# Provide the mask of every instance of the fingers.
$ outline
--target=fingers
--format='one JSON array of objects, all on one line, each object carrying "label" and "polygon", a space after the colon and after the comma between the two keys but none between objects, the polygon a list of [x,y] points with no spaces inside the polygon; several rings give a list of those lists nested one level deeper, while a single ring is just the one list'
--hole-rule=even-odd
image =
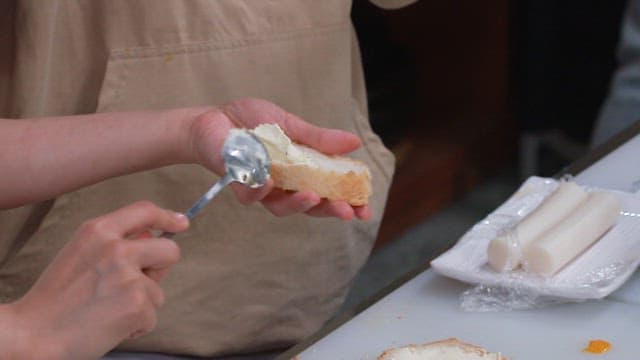
[{"label": "fingers", "polygon": [[292,192],[279,189],[275,189],[261,201],[263,206],[276,216],[286,216],[301,213],[317,217],[336,217],[341,219],[347,221],[357,218],[365,221],[371,219],[372,213],[368,205],[353,207],[344,201],[333,201],[325,199],[321,199],[316,193],[310,191]]},{"label": "fingers", "polygon": [[366,221],[370,220],[372,216],[372,212],[369,206],[365,205],[364,206],[360,206],[354,207],[354,209],[356,217],[362,220]]},{"label": "fingers", "polygon": [[350,220],[357,218],[365,221],[370,219],[372,215],[369,207],[367,205],[354,207],[343,201],[330,201],[325,199],[321,199],[315,192],[309,191],[305,191],[295,192],[282,190],[273,186],[273,180],[270,179],[263,187],[256,189],[252,189],[240,184],[233,184],[231,185],[239,202],[246,206],[260,200],[263,206],[276,216],[280,217],[287,216],[299,213],[305,213],[312,216],[321,217],[337,217],[343,220]]},{"label": "fingers", "polygon": [[129,249],[130,256],[134,266],[140,269],[151,270],[159,270],[168,268],[179,261],[180,257],[180,249],[174,241],[166,239],[153,238],[142,241],[127,241],[126,245]]},{"label": "fingers", "polygon": [[[154,239],[161,241],[161,246],[169,248],[161,251],[160,256],[163,258],[159,261],[156,261],[153,257],[153,252],[146,248],[146,242],[143,247],[138,244],[134,245],[134,247],[139,247],[143,254],[138,255],[136,262],[143,270],[144,274],[153,280],[159,283],[167,274],[170,266],[179,261],[180,256],[180,252],[179,248],[175,242],[162,238],[160,239]],[[153,238],[151,232],[147,231],[144,231],[135,237],[136,240],[144,240]]]},{"label": "fingers", "polygon": [[144,230],[144,231],[132,237],[135,239],[145,239],[152,238],[153,236],[149,230]]},{"label": "fingers", "polygon": [[323,199],[320,203],[307,211],[306,212],[307,215],[319,217],[336,217],[342,220],[349,221],[355,218],[365,221],[371,220],[372,214],[370,207],[366,205],[353,207],[344,201],[335,201]]},{"label": "fingers", "polygon": [[233,183],[230,185],[235,193],[236,197],[240,203],[244,205],[248,205],[258,201],[262,200],[274,190],[274,183],[272,179],[270,179],[261,187],[253,189],[247,186],[237,183]]},{"label": "fingers", "polygon": [[135,338],[145,334],[153,330],[157,322],[157,309],[163,305],[164,301],[164,293],[158,284],[144,276],[141,280],[139,278],[124,285],[119,297],[121,304],[120,308],[122,319],[121,325],[124,327],[119,330],[120,335],[129,333],[128,338]]},{"label": "fingers", "polygon": [[206,167],[220,175],[224,174],[224,162],[222,158],[221,150],[230,130],[235,127],[231,120],[219,108],[206,112],[196,117],[192,126],[190,143],[193,144],[193,155],[196,160],[196,162]]},{"label": "fingers", "polygon": [[[329,155],[343,154],[356,150],[360,145],[360,140],[356,135],[340,130],[323,128],[313,125],[267,101],[258,99],[240,99],[221,106],[219,110],[236,126],[240,127],[253,128],[264,123],[278,124],[293,141],[303,144]],[[315,216],[333,216],[346,220],[350,220],[356,217],[365,220],[372,216],[368,207],[354,208],[343,202],[322,201],[314,194],[307,192],[294,193],[273,189],[272,181],[266,186],[259,189],[249,189],[237,184],[232,185],[238,200],[243,204],[249,204],[260,200],[265,207],[277,216],[284,216],[299,213],[305,213]]]},{"label": "fingers", "polygon": [[356,135],[341,130],[321,128],[309,123],[268,101],[259,99],[240,99],[221,106],[223,112],[236,126],[251,128],[264,123],[278,124],[290,138],[296,142],[312,147],[321,152],[332,155],[348,153],[360,147],[360,140]]},{"label": "fingers", "polygon": [[[92,221],[88,227],[94,234],[108,240],[107,244],[109,251],[101,253],[104,255],[108,254],[104,268],[116,268],[125,261],[137,271],[141,271],[152,280],[159,281],[164,277],[168,269],[180,259],[180,249],[174,241],[162,238],[153,238],[150,229],[157,229],[161,231],[177,232],[182,231],[190,224],[184,215],[160,208],[149,202],[138,202]],[[139,240],[125,240],[130,238]],[[87,235],[87,230],[83,233]]]},{"label": "fingers", "polygon": [[[135,339],[151,332],[156,326],[158,319],[157,309],[150,306],[146,306],[137,316],[132,318],[132,323],[134,322],[136,330],[130,331],[128,339]],[[135,323],[133,320],[136,320]]]},{"label": "fingers", "polygon": [[146,275],[148,277],[152,280],[158,283],[160,283],[166,276],[169,271],[169,268],[165,268],[163,269],[147,269],[143,271]]},{"label": "fingers", "polygon": [[298,117],[290,113],[285,113],[283,121],[279,124],[287,135],[295,142],[304,144],[326,154],[333,155],[345,154],[356,150],[360,145],[360,140],[356,135],[342,130],[321,128],[304,121]]},{"label": "fingers", "polygon": [[339,201],[323,200],[320,204],[311,209],[306,212],[309,215],[319,217],[336,217],[347,221],[352,220],[355,216],[355,212],[353,208],[349,204],[344,201]]},{"label": "fingers", "polygon": [[158,284],[158,283],[150,279],[145,279],[144,286],[146,293],[151,304],[157,309],[164,305],[165,299],[164,293],[162,289]]},{"label": "fingers", "polygon": [[261,201],[262,205],[273,214],[278,217],[282,217],[300,213],[305,213],[312,216],[321,217],[336,217],[347,221],[356,218],[363,220],[369,220],[371,217],[371,212],[369,206],[363,206],[353,207],[343,201],[330,201],[325,199],[321,199],[317,194],[311,191],[293,192],[275,188],[271,179],[268,184],[258,189],[250,189],[245,186],[238,184],[231,184],[240,203],[247,205],[257,201]]},{"label": "fingers", "polygon": [[[110,239],[98,246],[94,246],[94,258],[89,262],[99,275],[106,278],[119,274],[124,274],[124,278],[143,277],[158,281],[162,279],[168,269],[180,260],[180,251],[176,243],[172,240],[159,238],[150,238],[142,240]],[[91,255],[90,255],[84,257],[87,261]],[[93,242],[97,245],[100,242]],[[116,279],[120,278],[116,275]]]},{"label": "fingers", "polygon": [[262,200],[262,204],[272,213],[277,216],[286,216],[298,213],[304,213],[321,202],[321,200],[318,195],[311,191],[293,192],[289,192],[279,189],[274,189],[269,195]]},{"label": "fingers", "polygon": [[[143,271],[146,275],[153,280],[159,283],[165,277],[168,272],[168,268],[157,269],[153,268],[143,269]],[[143,232],[135,236],[134,239],[138,240],[149,239],[153,237],[150,231],[143,231]]]},{"label": "fingers", "polygon": [[125,207],[103,216],[99,220],[102,224],[104,230],[113,232],[115,236],[122,237],[140,233],[149,229],[157,229],[174,233],[184,231],[189,225],[188,219],[182,214],[160,208],[148,201],[141,201]]}]

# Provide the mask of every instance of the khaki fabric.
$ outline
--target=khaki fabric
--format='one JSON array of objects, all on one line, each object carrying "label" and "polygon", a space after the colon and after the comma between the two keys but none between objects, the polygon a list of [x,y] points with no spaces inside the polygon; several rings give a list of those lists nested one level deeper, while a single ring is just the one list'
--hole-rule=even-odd
[{"label": "khaki fabric", "polygon": [[[240,97],[256,97],[268,99],[314,124],[356,132],[365,142],[353,155],[365,161],[372,170],[374,193],[371,203],[375,218],[368,222],[294,216],[276,219],[259,205],[240,206],[230,191],[224,191],[194,222],[190,231],[175,238],[182,250],[182,259],[165,281],[166,305],[160,310],[158,327],[150,334],[120,346],[124,349],[209,356],[257,351],[288,346],[317,330],[339,307],[354,276],[366,260],[376,236],[394,168],[394,158],[371,129],[367,118],[365,92],[359,53],[350,20],[350,0],[184,0],[166,1],[142,0],[5,0],[0,6],[2,26],[0,67],[3,83],[0,89],[0,115],[17,118],[139,109],[157,109],[221,103]],[[68,194],[46,203],[0,212],[0,292],[4,301],[14,300],[26,292],[59,249],[83,221],[143,198],[164,207],[183,211],[216,180],[216,176],[197,166],[179,165],[112,179]]]}]

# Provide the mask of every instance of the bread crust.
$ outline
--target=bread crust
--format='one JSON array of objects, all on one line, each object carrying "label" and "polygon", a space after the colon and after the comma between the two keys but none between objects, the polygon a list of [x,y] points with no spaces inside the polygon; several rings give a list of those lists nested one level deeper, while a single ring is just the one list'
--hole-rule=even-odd
[{"label": "bread crust", "polygon": [[313,191],[322,198],[333,200],[342,200],[353,206],[361,206],[367,204],[372,191],[370,171],[366,164],[358,160],[344,156],[324,154],[310,147],[293,142],[277,124],[261,124],[251,131],[260,139],[269,153],[271,160],[270,174],[276,187],[286,190],[297,191]]},{"label": "bread crust", "polygon": [[413,344],[401,347],[389,349],[383,352],[378,358],[378,360],[392,360],[397,350],[403,348],[410,348],[418,349],[422,347],[452,346],[457,347],[466,352],[474,353],[479,356],[485,357],[486,356],[488,360],[507,360],[505,357],[498,353],[492,353],[479,346],[463,342],[454,337],[424,344]]},{"label": "bread crust", "polygon": [[286,190],[301,191],[308,190],[313,191],[318,194],[321,198],[326,198],[332,200],[343,200],[354,206],[359,206],[366,205],[371,194],[371,181],[369,172],[365,171],[358,173],[351,171],[340,173],[333,171],[320,168],[297,164],[293,165],[289,164],[273,163],[271,167],[271,175],[274,180],[275,186]]}]

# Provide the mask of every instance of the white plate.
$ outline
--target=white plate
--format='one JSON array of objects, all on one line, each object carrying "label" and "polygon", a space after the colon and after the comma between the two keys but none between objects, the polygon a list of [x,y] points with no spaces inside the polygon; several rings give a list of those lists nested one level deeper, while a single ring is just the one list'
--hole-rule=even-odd
[{"label": "white plate", "polygon": [[596,299],[605,297],[623,284],[640,264],[640,195],[586,186],[587,191],[606,191],[618,197],[621,202],[621,212],[614,227],[593,245],[552,277],[544,278],[520,270],[504,273],[495,272],[487,265],[487,246],[497,233],[511,227],[539,205],[558,186],[558,181],[550,178],[530,177],[512,197],[463,235],[455,246],[431,262],[432,268],[440,274],[465,282],[475,284],[509,286],[532,291],[540,295],[571,299]]}]

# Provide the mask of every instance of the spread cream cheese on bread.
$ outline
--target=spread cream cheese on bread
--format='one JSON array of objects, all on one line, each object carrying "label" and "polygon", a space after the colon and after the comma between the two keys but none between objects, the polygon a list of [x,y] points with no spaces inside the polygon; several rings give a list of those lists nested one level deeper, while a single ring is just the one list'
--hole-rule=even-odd
[{"label": "spread cream cheese on bread", "polygon": [[459,341],[457,338],[448,339],[420,345],[410,345],[391,349],[386,351],[378,357],[378,360],[506,360],[500,353],[489,352],[480,347]]},{"label": "spread cream cheese on bread", "polygon": [[286,190],[299,191],[312,191],[316,193],[322,198],[333,200],[343,200],[354,206],[366,205],[371,194],[371,177],[369,169],[366,164],[358,160],[343,156],[332,156],[323,154],[309,147],[293,142],[277,124],[263,124],[250,131],[264,144],[271,158],[271,176],[274,180],[275,186]]},{"label": "spread cream cheese on bread", "polygon": [[309,164],[309,158],[299,149],[295,146],[291,140],[278,125],[270,124],[261,124],[252,130],[252,133],[258,137],[265,146],[270,156],[272,162],[288,163],[293,164]]}]

